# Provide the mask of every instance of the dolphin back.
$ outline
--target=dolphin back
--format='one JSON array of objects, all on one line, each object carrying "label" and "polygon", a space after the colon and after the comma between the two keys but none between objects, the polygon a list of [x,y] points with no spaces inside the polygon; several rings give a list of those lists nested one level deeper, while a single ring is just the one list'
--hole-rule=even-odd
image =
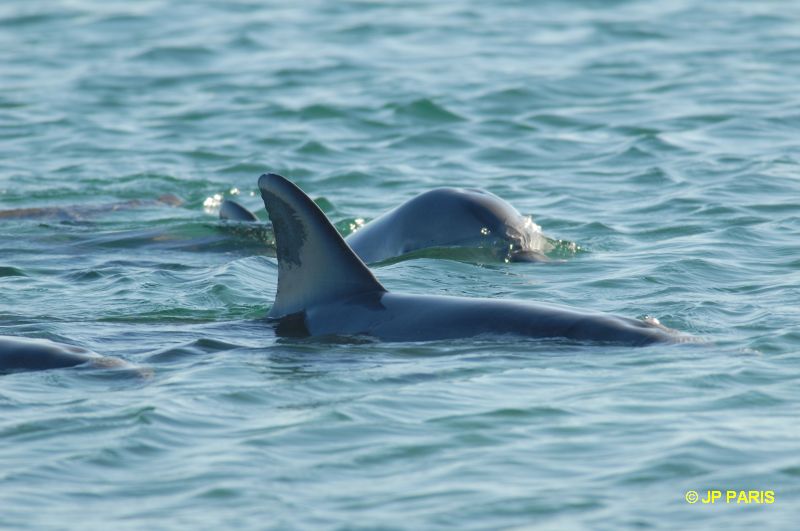
[{"label": "dolphin back", "polygon": [[386,291],[358,256],[354,253],[315,203],[298,187],[280,175],[266,174],[260,177],[258,183],[275,235],[278,264],[278,283],[276,299],[267,317],[276,319],[303,312],[310,306],[368,293],[382,293]]},{"label": "dolphin back", "polygon": [[97,368],[134,368],[125,361],[117,358],[105,357],[84,348],[43,339],[0,335],[0,374],[9,372],[42,370],[71,367],[85,364]]}]

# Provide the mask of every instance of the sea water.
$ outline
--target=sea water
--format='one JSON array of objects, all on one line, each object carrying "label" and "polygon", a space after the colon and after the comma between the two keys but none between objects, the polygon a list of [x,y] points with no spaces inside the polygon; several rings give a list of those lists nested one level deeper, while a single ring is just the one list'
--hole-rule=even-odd
[{"label": "sea water", "polygon": [[[437,529],[796,528],[800,511],[800,3],[792,1],[383,1],[231,2],[5,0],[0,7],[0,211],[17,210],[0,218],[0,334],[59,340],[130,361],[153,372],[145,379],[106,370],[70,369],[0,375],[0,527],[20,529]],[[396,261],[373,268],[389,290],[550,302],[633,317],[652,316],[704,343],[641,348],[497,337],[415,343],[277,338],[266,317],[278,280],[273,246],[260,227],[230,227],[215,220],[219,199],[233,197],[265,218],[255,181],[268,170],[286,175],[310,194],[344,233],[427,189],[446,185],[488,189],[530,216],[550,239],[568,242],[550,264],[506,263],[455,254]],[[168,193],[181,199],[180,207],[157,200]],[[741,503],[741,490],[763,493]]]}]

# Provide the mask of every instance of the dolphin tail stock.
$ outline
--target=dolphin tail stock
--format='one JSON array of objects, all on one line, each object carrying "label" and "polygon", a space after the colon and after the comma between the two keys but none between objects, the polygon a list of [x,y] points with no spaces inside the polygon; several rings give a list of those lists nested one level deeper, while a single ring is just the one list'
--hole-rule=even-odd
[{"label": "dolphin tail stock", "polygon": [[300,188],[282,176],[275,174],[264,174],[259,178],[258,185],[274,230],[278,263],[278,283],[276,299],[267,317],[277,319],[298,314],[315,304],[367,293],[381,293],[386,291],[363,262],[353,251],[319,208]]},{"label": "dolphin tail stock", "polygon": [[227,199],[224,199],[220,205],[219,218],[225,220],[248,222],[258,222],[259,220],[255,214],[239,203],[235,201]]}]

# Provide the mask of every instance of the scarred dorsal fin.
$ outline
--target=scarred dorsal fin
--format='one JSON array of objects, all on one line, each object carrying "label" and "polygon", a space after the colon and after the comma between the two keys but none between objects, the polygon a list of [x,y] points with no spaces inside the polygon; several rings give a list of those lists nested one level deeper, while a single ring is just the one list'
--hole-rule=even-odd
[{"label": "scarred dorsal fin", "polygon": [[309,306],[364,293],[386,291],[363,262],[346,243],[319,208],[302,190],[282,176],[275,174],[266,174],[259,178],[258,185],[275,232],[279,273],[276,299],[267,317],[279,318],[306,310]]}]

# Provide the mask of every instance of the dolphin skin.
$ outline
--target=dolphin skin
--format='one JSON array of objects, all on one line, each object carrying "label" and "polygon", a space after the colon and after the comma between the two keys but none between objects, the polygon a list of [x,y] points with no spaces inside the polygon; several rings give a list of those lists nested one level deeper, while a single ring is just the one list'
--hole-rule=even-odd
[{"label": "dolphin skin", "polygon": [[387,291],[309,197],[293,183],[276,174],[264,174],[259,179],[258,184],[275,233],[278,268],[278,286],[275,301],[267,317],[277,323],[276,332],[281,335],[320,336],[328,335],[367,336],[386,341],[415,341],[460,338],[482,335],[507,335],[536,338],[563,338],[580,341],[606,342],[635,345],[677,341],[675,334],[657,324],[595,312],[589,312],[561,306],[518,301],[442,296],[394,294]]},{"label": "dolphin skin", "polygon": [[175,195],[165,194],[154,200],[143,200],[137,199],[107,204],[49,207],[35,207],[6,210],[0,210],[0,220],[7,219],[44,219],[60,221],[82,221],[106,213],[137,208],[163,205],[175,207],[180,205],[184,202]]},{"label": "dolphin skin", "polygon": [[442,247],[472,247],[491,248],[499,254],[498,258],[508,261],[546,261],[542,250],[549,250],[550,245],[530,218],[522,215],[512,205],[488,191],[473,189],[449,188],[439,188],[422,193],[392,210],[371,221],[347,237],[346,241],[353,251],[366,263],[375,263],[423,249]]},{"label": "dolphin skin", "polygon": [[[422,193],[368,223],[344,238],[352,250],[366,263],[376,263],[426,249],[445,248],[488,248],[500,261],[529,262],[548,261],[544,253],[552,249],[552,245],[534,222],[498,196],[483,190],[455,188],[439,188]],[[259,221],[253,213],[236,201],[225,199],[220,206],[220,219],[245,222]]]},{"label": "dolphin skin", "polygon": [[257,216],[246,208],[237,202],[229,199],[224,199],[221,204],[219,214],[220,219],[227,220],[245,222],[258,222],[259,220]]},{"label": "dolphin skin", "polygon": [[38,339],[10,336],[0,336],[0,373],[7,372],[42,370],[78,366],[83,364],[100,368],[131,368],[128,363],[120,359],[101,356],[89,350],[44,339]]}]

